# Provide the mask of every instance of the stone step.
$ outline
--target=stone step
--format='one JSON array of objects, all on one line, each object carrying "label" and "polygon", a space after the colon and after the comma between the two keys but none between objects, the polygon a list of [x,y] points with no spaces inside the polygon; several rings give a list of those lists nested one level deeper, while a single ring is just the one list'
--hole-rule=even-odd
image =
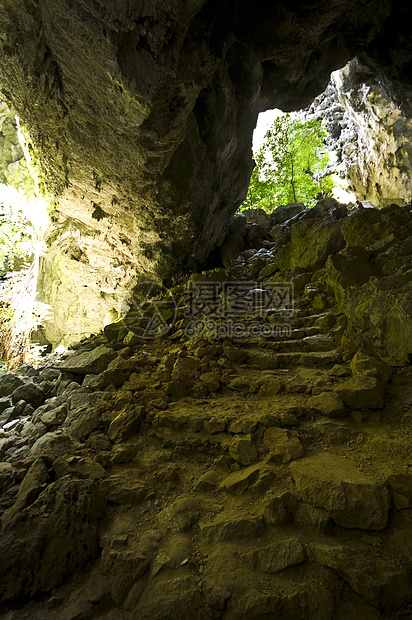
[{"label": "stone step", "polygon": [[312,324],[319,323],[329,323],[330,325],[334,325],[337,319],[340,315],[340,313],[333,311],[329,311],[320,313],[312,314],[305,314],[299,317],[299,320],[302,325]]},{"label": "stone step", "polygon": [[277,353],[278,367],[283,368],[292,366],[294,364],[311,367],[322,367],[331,364],[336,364],[341,360],[340,355],[335,348],[334,350],[327,351],[321,351],[297,353]]},{"label": "stone step", "polygon": [[253,368],[258,368],[262,370],[267,370],[279,368],[289,368],[294,366],[322,367],[331,364],[337,364],[340,360],[340,356],[336,349],[326,351],[288,352],[275,353],[263,351],[249,351],[247,363]]},{"label": "stone step", "polygon": [[[306,394],[315,395],[327,390],[331,390],[336,384],[336,378],[328,373],[328,366],[302,366],[296,365],[290,368],[265,369],[253,367],[249,363],[244,365],[239,369],[225,375],[222,385],[236,392],[250,394],[265,397],[275,397],[270,401],[273,406],[278,404],[285,394]],[[263,364],[260,357],[257,362]],[[264,363],[268,362],[264,358]]]},{"label": "stone step", "polygon": [[268,343],[268,346],[274,350],[279,351],[283,350],[293,352],[303,352],[330,351],[336,348],[336,344],[328,335],[317,333],[312,335],[308,335],[298,338]]},{"label": "stone step", "polygon": [[[226,338],[226,341],[231,342],[234,346],[245,347],[269,347],[276,351],[282,346],[289,348],[299,350],[299,346],[302,351],[308,350],[325,350],[335,348],[337,344],[330,338],[328,338],[328,331],[323,330],[315,326],[310,326],[306,327],[293,328],[289,334],[276,335],[272,337],[263,338],[261,337],[252,337]],[[314,343],[318,342],[319,346]]]},{"label": "stone step", "polygon": [[[292,394],[286,380],[283,387],[278,377],[272,377],[256,371],[245,376],[241,385],[236,379],[236,375],[223,392],[206,406],[198,403],[194,400],[187,401],[183,407],[176,403],[170,405],[168,409],[160,411],[153,410],[147,414],[146,419],[150,426],[150,434],[169,440],[169,445],[204,445],[208,443],[215,445],[225,444],[233,435],[240,434],[256,435],[256,439],[262,436],[262,427],[293,427],[298,425],[298,419],[306,413],[308,396],[300,391]],[[244,398],[245,394],[255,394],[254,406],[250,407]],[[294,381],[302,383],[298,376]],[[276,396],[269,400],[267,395]],[[276,387],[283,392],[276,393]]]},{"label": "stone step", "polygon": [[357,468],[355,462],[350,459],[324,452],[295,461],[290,467],[291,474],[295,482],[299,498],[317,508],[321,508],[327,511],[335,523],[343,527],[370,530],[380,530],[386,527],[388,520],[388,513],[390,505],[389,493],[384,483],[370,475],[365,474]]}]

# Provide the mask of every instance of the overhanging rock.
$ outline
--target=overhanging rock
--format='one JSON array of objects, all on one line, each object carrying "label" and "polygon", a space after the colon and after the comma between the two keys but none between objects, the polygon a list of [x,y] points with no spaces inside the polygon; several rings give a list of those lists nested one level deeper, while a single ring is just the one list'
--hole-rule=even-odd
[{"label": "overhanging rock", "polygon": [[[0,89],[5,99],[13,105],[32,144],[32,156],[41,166],[44,184],[57,206],[58,235],[71,227],[81,252],[75,259],[88,266],[83,277],[98,284],[96,273],[116,271],[115,289],[130,288],[139,276],[164,278],[191,263],[200,263],[223,241],[231,216],[245,196],[252,167],[251,139],[258,112],[275,106],[290,111],[305,106],[326,87],[330,71],[344,65],[352,57],[362,52],[364,65],[370,57],[375,76],[381,71],[407,103],[410,92],[408,62],[411,46],[403,2],[375,1],[364,4],[351,0],[339,3],[281,2],[210,1],[118,2],[83,0],[40,0],[30,4],[23,0],[6,0],[2,3],[0,33]],[[390,68],[380,58],[390,55],[385,32],[395,53]],[[99,252],[89,241],[98,237]],[[67,249],[57,246],[56,251],[64,254]]]}]

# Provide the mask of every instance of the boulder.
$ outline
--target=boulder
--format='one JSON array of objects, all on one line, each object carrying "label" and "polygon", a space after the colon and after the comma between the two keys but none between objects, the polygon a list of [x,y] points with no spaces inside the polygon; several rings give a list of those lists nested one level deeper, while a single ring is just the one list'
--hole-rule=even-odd
[{"label": "boulder", "polygon": [[317,201],[315,208],[325,214],[329,214],[332,213],[333,209],[345,206],[340,203],[334,198],[330,196],[327,196]]},{"label": "boulder", "polygon": [[2,414],[4,410],[10,407],[12,403],[11,402],[10,398],[7,396],[4,396],[0,397],[0,415]]},{"label": "boulder", "polygon": [[236,435],[231,441],[229,445],[229,455],[237,462],[241,465],[246,466],[253,464],[258,460],[258,453],[251,435]]},{"label": "boulder", "polygon": [[203,503],[199,499],[186,495],[182,495],[176,499],[174,499],[158,514],[158,522],[162,527],[166,527],[177,533],[188,532],[198,523],[203,511]]},{"label": "boulder", "polygon": [[348,326],[343,338],[342,343],[351,351],[363,350],[373,356],[384,359],[388,364],[396,366],[408,364],[412,349],[412,270],[403,274],[372,279],[361,287],[353,287],[346,291],[342,309],[347,318]]},{"label": "boulder", "polygon": [[109,476],[100,482],[100,488],[107,499],[111,502],[118,504],[130,506],[135,506],[141,503],[149,492],[143,482],[139,480],[135,480],[130,476],[125,476],[118,474]]},{"label": "boulder", "polygon": [[43,390],[44,396],[45,399],[49,399],[55,395],[56,385],[57,382],[55,380],[51,381],[47,380],[45,380],[38,383],[39,387]]},{"label": "boulder", "polygon": [[282,571],[291,566],[297,565],[305,561],[306,557],[306,553],[300,541],[293,538],[281,538],[272,543],[253,550],[241,555],[241,560],[251,568],[256,569],[265,573],[276,573]]},{"label": "boulder", "polygon": [[280,248],[274,259],[274,265],[280,270],[284,270],[298,268],[313,268],[325,262],[328,256],[337,252],[343,248],[345,244],[341,231],[341,223],[322,219],[315,218],[313,219],[305,219],[292,224],[291,229],[291,241],[285,246]]},{"label": "boulder", "polygon": [[[229,433],[234,434],[244,434],[249,435],[254,434],[257,428],[258,423],[255,419],[245,418],[241,417],[243,418],[236,419],[232,421],[227,429]],[[222,420],[224,425],[225,420]]]},{"label": "boulder", "polygon": [[345,290],[353,286],[362,286],[373,276],[379,275],[376,269],[369,261],[369,255],[367,251],[360,247],[351,247],[343,250],[337,254],[329,256],[326,262],[327,284],[333,291],[336,301],[340,307],[345,297]]},{"label": "boulder", "polygon": [[6,424],[16,417],[15,411],[15,407],[11,406],[4,409],[0,416],[0,428],[1,428]]},{"label": "boulder", "polygon": [[265,524],[279,526],[291,521],[296,511],[298,505],[298,501],[295,494],[288,490],[272,490],[267,493],[262,503],[262,508]]},{"label": "boulder", "polygon": [[[6,462],[0,462],[0,492],[2,493],[12,484],[13,480],[13,469],[11,464]],[[1,455],[1,450],[0,453]]]},{"label": "boulder", "polygon": [[91,433],[99,428],[101,421],[101,413],[100,409],[90,406],[84,405],[70,411],[66,418],[64,427],[69,437],[78,440],[87,438]]},{"label": "boulder", "polygon": [[270,221],[273,226],[277,225],[282,224],[306,209],[304,202],[297,202],[295,203],[289,203],[286,205],[282,205],[275,208],[270,215]]},{"label": "boulder", "polygon": [[206,387],[207,393],[211,393],[215,392],[219,389],[220,385],[220,379],[221,377],[219,371],[209,371],[211,372],[202,373],[199,378],[200,382]]},{"label": "boulder", "polygon": [[[111,456],[111,461],[114,463],[127,463],[133,460],[137,453],[137,446],[131,443],[124,443],[122,444],[117,444],[113,449]],[[110,449],[111,445],[110,441],[106,435],[102,435],[100,436],[102,443],[102,445],[107,444],[105,449]],[[96,438],[89,438],[94,440]]]},{"label": "boulder", "polygon": [[330,392],[323,392],[310,398],[308,404],[310,409],[329,418],[340,418],[345,416],[347,412],[344,404],[339,396]]},{"label": "boulder", "polygon": [[412,474],[402,473],[393,473],[388,478],[388,483],[393,505],[397,510],[401,510],[412,507]]},{"label": "boulder", "polygon": [[200,359],[194,356],[189,356],[187,357],[182,357],[176,360],[176,361],[171,372],[172,380],[176,381],[181,382],[189,386],[193,384],[200,367]]},{"label": "boulder", "polygon": [[131,406],[118,414],[111,423],[107,432],[110,439],[115,443],[126,440],[134,434],[138,432],[140,428],[140,426],[145,414],[144,407],[137,405],[139,406]]},{"label": "boulder", "polygon": [[316,561],[316,562],[333,570],[339,575],[364,599],[379,609],[389,611],[411,603],[412,599],[412,585],[407,569],[403,567],[392,558],[373,553],[370,547],[358,548],[350,545],[346,546],[337,544],[314,543],[309,545]]},{"label": "boulder", "polygon": [[264,227],[262,228],[267,228],[270,226],[272,219],[272,214],[267,213],[264,209],[258,208],[253,208],[249,209],[245,209],[242,213],[246,218],[248,222]]},{"label": "boulder", "polygon": [[13,404],[15,404],[22,400],[36,408],[43,404],[45,398],[45,394],[40,386],[34,383],[29,382],[22,385],[18,387],[12,392],[11,397]]},{"label": "boulder", "polygon": [[196,492],[210,492],[214,490],[217,486],[219,482],[219,475],[215,470],[211,469],[201,475],[197,480],[194,486]]},{"label": "boulder", "polygon": [[44,488],[49,480],[47,468],[44,462],[41,458],[36,458],[27,472],[18,490],[16,501],[12,507],[10,508],[2,515],[1,522],[2,529],[4,530],[17,514],[36,500],[38,496]]},{"label": "boulder", "polygon": [[353,409],[378,409],[383,408],[385,403],[384,398],[384,392],[382,384],[379,379],[374,376],[364,375],[357,375],[335,387],[335,392],[344,403],[349,407]]},{"label": "boulder", "polygon": [[91,390],[84,388],[80,388],[77,384],[77,388],[72,391],[66,399],[67,405],[70,412],[75,409],[77,409],[80,407],[89,407],[91,408],[99,402],[103,396],[105,392],[92,392]]},{"label": "boulder", "polygon": [[260,474],[258,465],[255,464],[248,467],[246,467],[232,473],[228,476],[220,483],[219,488],[234,495],[240,495],[258,480]]},{"label": "boulder", "polygon": [[226,511],[219,515],[212,521],[208,519],[199,523],[201,535],[208,544],[214,544],[222,542],[237,541],[243,541],[256,538],[263,531],[263,518],[260,516],[248,515],[250,514],[240,515],[238,511],[231,513]]},{"label": "boulder", "polygon": [[290,242],[291,234],[290,227],[285,223],[283,224],[276,224],[270,231],[270,235],[279,245],[283,245]]},{"label": "boulder", "polygon": [[342,233],[348,247],[349,246],[358,246],[369,249],[374,249],[383,248],[385,244],[392,243],[394,239],[399,241],[407,238],[412,235],[412,213],[406,209],[393,204],[379,210],[373,209],[365,209],[346,219],[342,225]]},{"label": "boulder", "polygon": [[321,532],[326,533],[330,525],[331,519],[329,514],[325,509],[312,506],[308,503],[304,502],[298,502],[297,505],[296,511],[293,518],[293,522],[303,527],[317,530]]},{"label": "boulder", "polygon": [[47,412],[51,411],[51,410],[60,408],[63,404],[67,408],[66,400],[65,396],[60,396],[54,397],[46,400],[44,404],[37,408],[33,416],[32,420],[33,424],[40,420],[42,415]]},{"label": "boulder", "polygon": [[107,370],[102,372],[107,372],[111,370],[117,370],[126,371],[126,372],[135,370],[135,364],[130,359],[126,359],[123,355],[119,355],[111,361],[108,365]]},{"label": "boulder", "polygon": [[42,423],[48,426],[58,426],[64,423],[67,416],[67,404],[63,404],[58,407],[49,410],[41,414],[40,419]]},{"label": "boulder", "polygon": [[383,275],[394,275],[397,273],[405,272],[412,269],[412,237],[409,237],[403,240],[391,242],[388,248],[378,254],[373,262]]},{"label": "boulder", "polygon": [[73,445],[71,439],[66,435],[62,433],[58,429],[58,431],[49,432],[39,437],[35,442],[30,449],[30,455],[45,451],[52,454],[55,458],[61,455],[66,454],[73,449]]},{"label": "boulder", "polygon": [[391,368],[383,361],[371,356],[365,354],[361,352],[357,352],[353,357],[350,363],[350,367],[352,371],[353,375],[365,375],[375,377],[385,384],[388,380],[391,374]]},{"label": "boulder", "polygon": [[6,373],[0,376],[0,397],[3,397],[11,395],[13,391],[24,384],[24,381],[19,377],[13,373]]},{"label": "boulder", "polygon": [[396,461],[403,463],[408,462],[412,459],[412,444],[408,436],[404,437],[399,434],[381,432],[370,439],[363,445],[363,452],[370,458],[374,460],[387,462]]},{"label": "boulder", "polygon": [[390,501],[388,491],[383,483],[371,476],[361,472],[350,459],[346,459],[335,454],[323,453],[303,458],[291,463],[290,470],[295,482],[299,498],[313,506],[325,509],[335,523],[343,527],[376,530],[384,529],[387,524]]},{"label": "boulder", "polygon": [[53,469],[56,475],[56,478],[61,478],[68,475],[80,479],[88,479],[97,480],[105,476],[106,472],[100,464],[88,457],[74,456],[60,456],[53,463]]},{"label": "boulder", "polygon": [[[91,389],[98,390],[103,390],[110,385],[118,387],[122,385],[125,381],[130,373],[126,371],[116,368],[111,369],[109,368],[96,375],[90,374],[85,376],[85,378],[83,382],[83,386]],[[127,363],[125,359],[125,363]]]},{"label": "boulder", "polygon": [[124,339],[128,332],[122,320],[120,320],[113,323],[110,323],[104,326],[104,333],[106,337],[109,342],[117,341],[120,342]]},{"label": "boulder", "polygon": [[286,463],[303,456],[304,452],[303,448],[300,442],[296,431],[288,430],[275,427],[271,427],[266,430],[264,436],[264,442],[269,451],[269,457],[270,461],[281,463]]},{"label": "boulder", "polygon": [[32,505],[19,512],[2,532],[0,543],[0,598],[3,604],[13,601],[17,602],[48,592],[59,585],[98,553],[98,539],[97,522],[105,511],[106,501],[95,482],[88,480],[76,480],[65,477],[46,487]]},{"label": "boulder", "polygon": [[90,374],[98,374],[105,370],[110,362],[117,356],[116,351],[104,345],[100,345],[88,351],[80,349],[61,363],[57,368],[62,371],[83,375]]}]

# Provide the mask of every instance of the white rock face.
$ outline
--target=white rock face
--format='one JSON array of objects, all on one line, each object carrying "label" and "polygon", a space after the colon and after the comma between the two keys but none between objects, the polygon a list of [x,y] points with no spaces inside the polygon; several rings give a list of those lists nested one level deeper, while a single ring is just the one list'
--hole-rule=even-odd
[{"label": "white rock face", "polygon": [[368,201],[381,208],[392,202],[402,205],[404,200],[410,202],[412,195],[412,119],[404,114],[400,108],[377,88],[363,84],[354,86],[350,77],[350,64],[343,69],[332,73],[330,82],[325,92],[317,98],[307,111],[307,116],[325,119],[330,136],[328,146],[336,152],[335,173],[350,183],[349,189],[355,193],[358,199]]}]

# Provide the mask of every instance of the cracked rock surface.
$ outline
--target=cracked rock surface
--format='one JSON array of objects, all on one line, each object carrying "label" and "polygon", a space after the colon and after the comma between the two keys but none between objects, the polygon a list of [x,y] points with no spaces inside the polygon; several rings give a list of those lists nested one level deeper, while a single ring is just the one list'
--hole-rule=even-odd
[{"label": "cracked rock surface", "polygon": [[[76,345],[62,360],[53,355],[39,368],[26,367],[0,377],[0,618],[5,620],[142,619],[172,620],[213,618],[232,619],[273,618],[344,619],[354,617],[388,620],[410,614],[412,607],[412,468],[412,373],[403,351],[412,352],[412,342],[405,333],[404,348],[396,358],[395,340],[370,340],[371,325],[359,323],[356,339],[342,299],[367,286],[340,277],[338,303],[335,298],[333,279],[328,277],[328,260],[349,250],[331,246],[329,258],[319,256],[315,234],[308,252],[319,259],[316,265],[294,266],[301,255],[299,243],[291,245],[289,267],[278,268],[275,258],[288,243],[286,233],[307,214],[303,210],[283,225],[283,243],[272,240],[275,213],[252,239],[249,232],[256,224],[245,224],[245,247],[228,270],[218,269],[192,275],[188,284],[237,283],[244,304],[259,266],[259,287],[294,284],[295,307],[286,319],[291,331],[258,337],[218,337],[207,329],[189,338],[185,279],[172,289],[177,301],[177,322],[159,339],[143,340],[137,313],[107,326],[105,331]],[[315,230],[365,229],[356,211],[342,225],[317,206],[319,217],[310,219]],[[285,324],[285,317],[272,305],[265,316],[249,309],[240,320],[244,326]],[[374,231],[385,239],[385,217],[392,208],[405,227],[410,225],[410,211],[394,206],[372,213],[382,224]],[[377,253],[368,258],[382,269],[373,279],[385,284],[385,253],[398,244],[389,237]],[[394,268],[411,282],[410,256],[400,253]],[[399,291],[392,311],[405,316],[404,291]],[[217,308],[205,318],[223,323]],[[366,237],[361,262],[370,251]]]},{"label": "cracked rock surface", "polygon": [[66,305],[58,310],[73,320],[74,310],[86,289],[70,288],[74,260],[82,286],[88,286],[96,305],[102,303],[99,291],[108,302],[118,309],[125,295],[142,276],[166,277],[184,266],[205,260],[214,248],[222,244],[232,215],[245,196],[252,167],[251,140],[258,113],[273,106],[287,110],[303,108],[326,87],[330,72],[360,53],[363,65],[388,86],[410,112],[410,71],[411,43],[405,4],[400,0],[321,2],[247,2],[243,0],[138,1],[48,0],[6,0],[2,3],[0,26],[0,92],[18,114],[29,141],[32,161],[40,167],[43,186],[56,204],[55,228],[49,239],[51,251],[43,270],[48,280],[55,273],[54,287]]}]

